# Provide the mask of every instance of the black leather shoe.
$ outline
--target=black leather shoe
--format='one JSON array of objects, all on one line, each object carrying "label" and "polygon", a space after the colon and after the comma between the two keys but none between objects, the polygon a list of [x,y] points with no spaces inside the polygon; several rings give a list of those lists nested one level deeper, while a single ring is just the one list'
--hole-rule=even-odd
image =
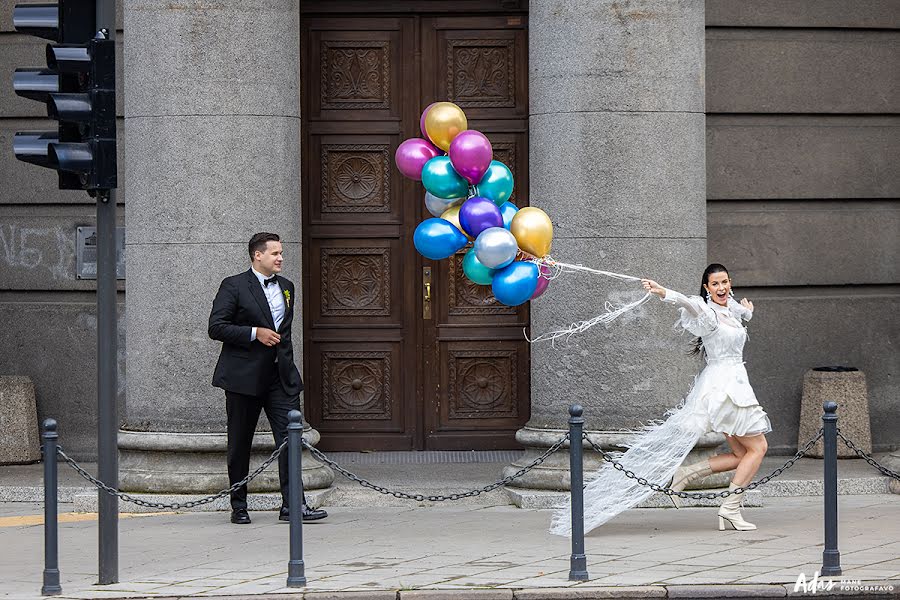
[{"label": "black leather shoe", "polygon": [[[305,522],[323,519],[327,517],[327,511],[320,509],[312,509],[303,504],[302,509],[302,520]],[[282,506],[280,510],[279,519],[281,521],[289,521],[290,515],[288,507]]]},{"label": "black leather shoe", "polygon": [[238,524],[250,524],[251,522],[247,509],[233,509],[231,513],[231,523]]}]

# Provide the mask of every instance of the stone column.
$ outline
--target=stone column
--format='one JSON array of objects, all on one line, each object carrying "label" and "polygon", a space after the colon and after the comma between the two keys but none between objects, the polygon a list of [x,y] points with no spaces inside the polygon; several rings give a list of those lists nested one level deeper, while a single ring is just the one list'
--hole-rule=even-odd
[{"label": "stone column", "polygon": [[[119,441],[122,486],[135,491],[205,492],[227,487],[224,393],[210,384],[220,345],[207,337],[208,314],[221,279],[249,268],[247,241],[257,231],[274,231],[284,236],[285,275],[301,287],[299,56],[299,9],[296,0],[223,0],[213,3],[125,0],[125,172],[128,282],[126,304],[128,369],[126,409]],[[304,482],[308,488],[328,487],[333,479],[332,471],[305,457]],[[299,363],[302,352],[302,309],[298,293],[294,331]],[[261,458],[275,448],[270,433],[256,433]],[[273,468],[262,488],[277,489],[277,470]],[[318,433],[308,429],[307,436],[317,441]]]},{"label": "stone column", "polygon": [[[696,295],[706,258],[704,55],[704,4],[702,0],[564,0],[556,2],[531,2],[529,19],[530,203],[545,210],[554,222],[553,256],[558,260],[657,280],[664,286]],[[700,363],[686,355],[691,338],[672,332],[676,311],[655,299],[609,326],[599,326],[554,346],[542,342],[532,346],[531,418],[516,438],[529,449],[524,458],[505,470],[508,475],[556,441],[567,427],[568,405],[576,402],[585,406],[586,430],[607,447],[622,441],[624,431],[661,417],[686,394]],[[642,297],[641,285],[587,274],[566,274],[552,282],[547,293],[531,305],[531,331],[534,336],[601,313],[605,298],[624,303]],[[517,482],[523,488],[568,489],[568,456],[559,455]],[[586,469],[597,468],[598,455],[586,453]],[[705,446],[716,446],[724,439],[720,436],[704,436]]]}]

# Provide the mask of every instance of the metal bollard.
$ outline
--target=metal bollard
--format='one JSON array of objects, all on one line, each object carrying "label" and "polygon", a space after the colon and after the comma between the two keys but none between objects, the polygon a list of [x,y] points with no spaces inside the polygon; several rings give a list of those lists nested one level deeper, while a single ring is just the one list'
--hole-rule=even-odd
[{"label": "metal bollard", "polygon": [[292,588],[305,587],[306,583],[302,544],[302,435],[303,429],[301,411],[293,410],[288,413],[289,424],[287,430],[288,444],[289,510],[290,541],[287,586]]},{"label": "metal bollard", "polygon": [[823,418],[824,440],[824,517],[825,539],[821,576],[834,576],[841,575],[842,571],[840,564],[840,553],[837,547],[838,541],[837,529],[838,525],[837,478],[837,417],[836,412],[838,405],[832,401],[823,402],[824,413]]},{"label": "metal bollard", "polygon": [[41,594],[45,596],[61,594],[60,575],[58,566],[57,479],[57,445],[58,441],[57,422],[51,418],[44,420],[43,427],[44,493],[44,547],[45,561]]},{"label": "metal bollard", "polygon": [[589,580],[589,576],[586,567],[586,561],[584,537],[583,502],[583,408],[580,404],[570,405],[569,432],[570,475],[570,490],[572,525],[571,529],[572,551],[570,562],[569,581],[575,581]]}]

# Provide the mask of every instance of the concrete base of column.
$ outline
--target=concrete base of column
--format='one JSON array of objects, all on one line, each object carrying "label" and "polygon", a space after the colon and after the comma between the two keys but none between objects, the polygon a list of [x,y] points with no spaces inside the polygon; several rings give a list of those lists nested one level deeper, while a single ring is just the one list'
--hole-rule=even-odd
[{"label": "concrete base of column", "polygon": [[[521,477],[511,482],[509,487],[539,490],[570,490],[569,456],[567,450],[563,449],[550,456],[542,463]],[[533,461],[563,436],[566,430],[558,429],[540,429],[527,426],[516,432],[516,440],[527,448],[523,456],[504,469],[503,477],[512,476],[519,470]],[[705,459],[717,453],[716,449],[725,442],[725,436],[716,432],[703,435],[685,460],[685,464],[691,464]],[[634,433],[625,431],[589,431],[590,440],[605,450],[624,450],[622,444]],[[731,478],[730,472],[715,473],[689,486],[693,489],[703,489],[727,486]],[[590,474],[600,468],[604,460],[586,444],[583,459],[585,479],[590,480]]]},{"label": "concrete base of column", "polygon": [[[896,472],[900,472],[900,449],[891,453],[887,458],[885,465],[890,469]],[[900,494],[900,481],[891,478],[889,485],[890,491],[895,494]]]},{"label": "concrete base of column", "polygon": [[[120,475],[120,489],[132,492],[197,494],[214,493],[229,487],[227,471],[227,436],[223,433],[197,433],[145,432],[120,430],[118,436]],[[308,452],[304,450],[302,476],[304,489],[326,489],[334,482],[334,473],[330,468],[314,460]],[[257,432],[254,437],[250,467],[251,472],[270,456],[276,447],[270,432]],[[248,485],[249,492],[262,492],[279,491],[277,464],[273,464]],[[319,433],[307,425],[303,435],[305,440],[314,445],[320,440]]]}]

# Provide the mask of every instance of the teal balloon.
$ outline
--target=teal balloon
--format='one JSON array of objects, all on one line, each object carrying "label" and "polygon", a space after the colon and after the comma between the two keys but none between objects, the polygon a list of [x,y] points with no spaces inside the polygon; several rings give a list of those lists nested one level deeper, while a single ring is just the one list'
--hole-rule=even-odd
[{"label": "teal balloon", "polygon": [[503,221],[503,227],[508,230],[510,229],[512,219],[518,211],[518,209],[513,203],[509,202],[505,202],[500,206],[500,210]]},{"label": "teal balloon", "polygon": [[449,156],[439,156],[429,160],[422,169],[422,182],[426,190],[439,198],[455,198],[466,197],[468,192],[468,182],[454,171]]},{"label": "teal balloon", "polygon": [[531,262],[515,261],[496,272],[492,281],[492,290],[495,297],[499,302],[509,306],[517,306],[529,300],[536,290],[540,272],[538,266]]},{"label": "teal balloon", "polygon": [[466,245],[468,241],[467,237],[449,221],[439,218],[429,218],[418,225],[414,233],[414,246],[424,257],[434,260],[439,260],[450,257]]},{"label": "teal balloon", "polygon": [[491,285],[495,270],[485,266],[478,260],[472,247],[465,255],[462,262],[463,271],[467,278],[474,283],[481,285]]},{"label": "teal balloon", "polygon": [[[494,202],[497,206],[502,206],[511,196],[513,190],[514,184],[512,173],[506,165],[499,161],[492,160],[487,171],[477,185],[478,195],[488,198]],[[426,168],[429,163],[441,157],[437,157],[426,163]],[[424,181],[424,170],[423,172],[423,183]]]}]

